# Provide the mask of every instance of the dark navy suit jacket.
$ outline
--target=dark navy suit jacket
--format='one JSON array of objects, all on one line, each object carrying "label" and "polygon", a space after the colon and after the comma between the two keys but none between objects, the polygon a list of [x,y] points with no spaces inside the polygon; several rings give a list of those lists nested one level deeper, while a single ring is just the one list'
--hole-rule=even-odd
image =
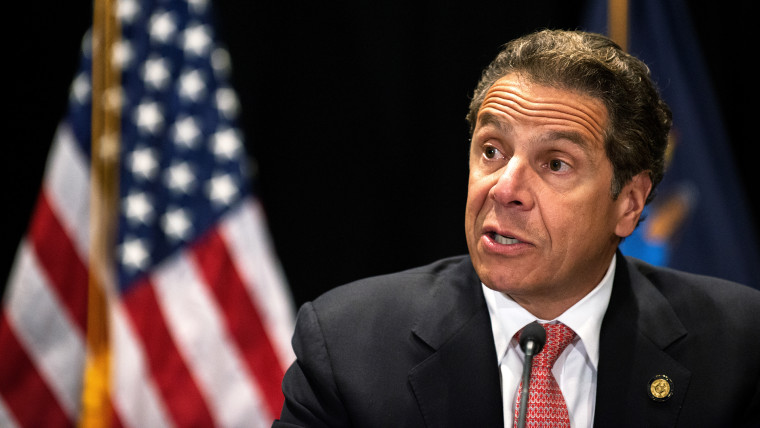
[{"label": "dark navy suit jacket", "polygon": [[[361,280],[335,289],[300,308],[293,344],[297,360],[286,373],[282,386],[286,401],[280,418],[273,426],[343,427],[502,427],[503,417],[499,375],[489,315],[478,278],[468,256],[460,256],[404,272]],[[654,267],[619,254],[611,298],[601,329],[595,426],[658,426],[707,427],[760,426],[760,291],[721,280]],[[649,394],[649,383],[657,376],[667,376],[672,386],[670,398],[657,402]]]}]

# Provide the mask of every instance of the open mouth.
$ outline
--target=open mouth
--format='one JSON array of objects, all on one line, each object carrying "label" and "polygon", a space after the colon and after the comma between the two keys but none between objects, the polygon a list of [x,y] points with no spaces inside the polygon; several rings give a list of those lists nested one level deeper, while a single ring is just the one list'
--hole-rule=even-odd
[{"label": "open mouth", "polygon": [[508,245],[517,244],[521,242],[517,239],[513,237],[509,236],[505,236],[495,233],[491,233],[491,236],[494,241],[500,244],[504,245]]}]

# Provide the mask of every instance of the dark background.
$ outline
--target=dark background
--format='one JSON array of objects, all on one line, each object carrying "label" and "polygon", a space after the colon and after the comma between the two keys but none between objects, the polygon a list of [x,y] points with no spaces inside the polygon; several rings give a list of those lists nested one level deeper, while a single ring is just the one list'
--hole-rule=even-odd
[{"label": "dark background", "polygon": [[[250,154],[258,166],[257,193],[267,213],[272,237],[297,305],[337,285],[362,277],[402,269],[466,251],[463,223],[467,178],[467,126],[464,120],[471,92],[481,72],[504,42],[537,28],[579,28],[584,4],[583,0],[480,1],[460,2],[442,0],[431,2],[354,0],[349,2],[269,1],[217,1],[217,33],[232,54],[233,84],[242,102],[242,124]],[[55,128],[65,112],[68,89],[78,64],[81,37],[91,23],[91,1],[17,3],[15,13],[5,13],[5,72],[6,138],[2,164],[5,216],[0,262],[0,293],[34,206]],[[755,47],[749,33],[755,19],[747,10],[722,8],[712,3],[691,1],[687,18],[693,21],[718,98],[738,168],[757,220],[759,192],[755,172],[756,121],[754,69],[747,62]]]}]

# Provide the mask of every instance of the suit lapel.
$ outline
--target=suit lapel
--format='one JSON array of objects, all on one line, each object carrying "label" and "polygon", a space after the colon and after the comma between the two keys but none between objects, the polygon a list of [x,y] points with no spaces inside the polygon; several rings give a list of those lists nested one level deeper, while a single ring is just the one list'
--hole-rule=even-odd
[{"label": "suit lapel", "polygon": [[[667,352],[672,345],[685,339],[687,333],[669,303],[647,278],[643,275],[619,253],[611,300],[603,321],[600,338],[600,351],[595,418],[595,426],[674,426],[683,401],[691,373]],[[650,396],[650,383],[656,376],[665,376],[670,382],[672,395],[663,401],[656,400]]]},{"label": "suit lapel", "polygon": [[430,290],[429,305],[418,321],[413,333],[431,348],[431,355],[409,372],[409,380],[427,426],[501,426],[503,422],[502,403],[498,368],[490,320],[478,279],[468,258],[450,275],[440,278],[438,283]]}]

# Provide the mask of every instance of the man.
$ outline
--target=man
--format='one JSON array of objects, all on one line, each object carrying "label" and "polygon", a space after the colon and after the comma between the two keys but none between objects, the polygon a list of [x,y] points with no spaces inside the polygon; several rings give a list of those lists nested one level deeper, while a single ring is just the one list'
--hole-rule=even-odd
[{"label": "man", "polygon": [[[510,42],[484,73],[476,89],[468,117],[471,127],[470,171],[465,226],[469,255],[442,260],[422,268],[363,280],[331,291],[300,309],[293,345],[298,359],[284,376],[283,389],[286,399],[278,426],[431,426],[511,426],[518,419],[524,353],[518,342],[523,327],[538,319],[549,333],[541,367],[535,370],[527,402],[528,420],[551,414],[551,426],[760,426],[760,325],[755,321],[760,313],[760,292],[733,283],[650,266],[622,255],[616,246],[633,231],[662,176],[671,115],[650,79],[647,67],[603,36],[588,33],[545,30]],[[557,361],[544,362],[552,354]]]}]

